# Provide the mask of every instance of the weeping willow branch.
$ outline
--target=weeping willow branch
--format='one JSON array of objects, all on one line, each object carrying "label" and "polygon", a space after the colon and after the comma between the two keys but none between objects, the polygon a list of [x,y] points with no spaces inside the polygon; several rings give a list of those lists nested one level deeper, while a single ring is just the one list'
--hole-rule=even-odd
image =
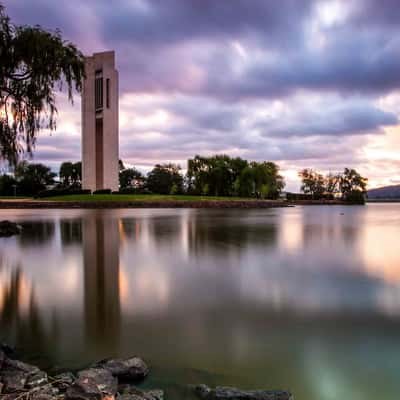
[{"label": "weeping willow branch", "polygon": [[55,98],[56,91],[66,88],[69,101],[73,103],[73,92],[81,92],[84,76],[84,59],[83,55],[76,46],[62,38],[60,31],[50,32],[45,30],[39,26],[15,26],[4,12],[4,7],[0,5],[0,157],[15,165],[23,152],[32,153],[37,135],[40,130],[46,128],[52,130],[56,129],[56,122],[57,110]]}]

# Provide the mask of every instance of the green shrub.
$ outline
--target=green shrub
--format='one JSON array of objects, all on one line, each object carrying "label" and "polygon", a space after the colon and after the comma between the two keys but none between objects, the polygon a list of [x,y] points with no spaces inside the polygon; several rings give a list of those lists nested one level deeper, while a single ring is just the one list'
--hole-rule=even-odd
[{"label": "green shrub", "polygon": [[41,191],[34,197],[37,198],[42,198],[59,196],[72,195],[78,195],[91,194],[91,190],[73,189],[69,188],[65,188],[61,189],[59,188],[57,189],[50,189]]},{"label": "green shrub", "polygon": [[98,189],[100,190],[93,191],[93,195],[100,194],[112,194],[112,190],[110,189]]}]

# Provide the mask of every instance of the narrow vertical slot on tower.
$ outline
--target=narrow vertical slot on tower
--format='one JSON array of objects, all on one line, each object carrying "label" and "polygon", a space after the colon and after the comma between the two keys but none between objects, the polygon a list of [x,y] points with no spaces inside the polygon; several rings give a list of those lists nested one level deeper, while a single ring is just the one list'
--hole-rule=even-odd
[{"label": "narrow vertical slot on tower", "polygon": [[99,70],[95,72],[95,110],[100,112],[103,108],[103,79],[102,72],[103,71]]},{"label": "narrow vertical slot on tower", "polygon": [[104,174],[103,151],[103,118],[96,118],[96,128],[95,126],[96,134],[96,138],[95,142],[96,150],[96,189],[103,189]]},{"label": "narrow vertical slot on tower", "polygon": [[110,79],[107,78],[106,81],[106,107],[109,108],[110,108]]}]

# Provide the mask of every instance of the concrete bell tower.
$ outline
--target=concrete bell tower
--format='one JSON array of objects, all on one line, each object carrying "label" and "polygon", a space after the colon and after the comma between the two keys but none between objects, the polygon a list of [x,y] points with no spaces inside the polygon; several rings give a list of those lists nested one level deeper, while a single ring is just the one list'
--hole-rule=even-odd
[{"label": "concrete bell tower", "polygon": [[119,126],[118,111],[119,107],[118,84],[118,72],[115,68],[115,51],[95,53],[91,57],[86,57],[85,66],[86,78],[83,85],[82,100],[82,185],[83,189],[97,190],[102,189],[111,189],[118,192],[119,186]]}]

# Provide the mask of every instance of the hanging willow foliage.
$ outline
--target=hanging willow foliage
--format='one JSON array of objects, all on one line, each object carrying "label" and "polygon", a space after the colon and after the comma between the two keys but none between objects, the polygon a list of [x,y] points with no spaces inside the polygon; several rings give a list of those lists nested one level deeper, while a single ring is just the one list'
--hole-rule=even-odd
[{"label": "hanging willow foliage", "polygon": [[49,32],[38,26],[15,26],[4,12],[4,7],[0,5],[0,156],[14,166],[23,152],[31,154],[35,144],[35,139],[40,129],[47,128],[52,130],[56,129],[56,119],[57,111],[55,99],[55,92],[66,87],[69,100],[73,103],[73,90],[81,91],[84,77],[84,56],[73,44],[62,39],[60,31]]}]

